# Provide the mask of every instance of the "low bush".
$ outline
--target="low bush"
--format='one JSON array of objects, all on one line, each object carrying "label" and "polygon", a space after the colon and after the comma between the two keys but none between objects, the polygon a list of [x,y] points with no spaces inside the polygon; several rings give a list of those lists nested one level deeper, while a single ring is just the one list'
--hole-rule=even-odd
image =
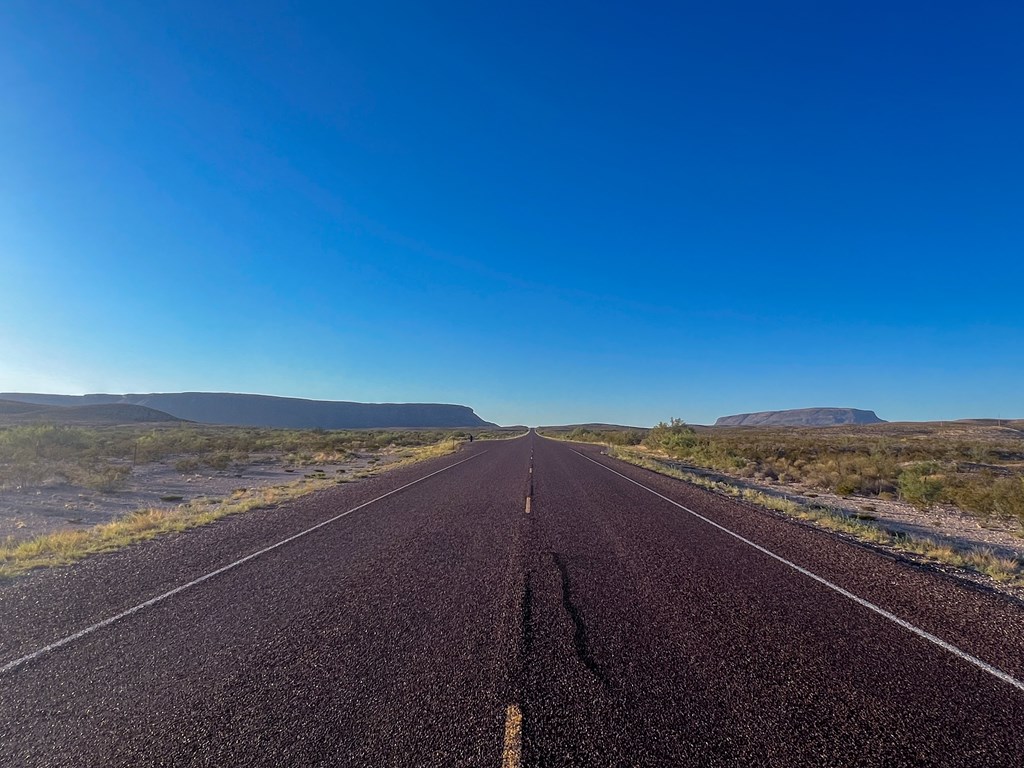
[{"label": "low bush", "polygon": [[231,465],[233,463],[231,454],[224,452],[219,452],[205,458],[205,463],[213,469],[222,471],[228,469]]},{"label": "low bush", "polygon": [[175,462],[174,466],[177,471],[183,474],[194,473],[201,467],[199,460],[193,457],[186,457],[180,459]]},{"label": "low bush", "polygon": [[927,507],[941,499],[943,494],[944,486],[944,478],[938,466],[933,463],[922,463],[907,467],[900,474],[898,480],[898,486],[901,498],[918,506]]}]

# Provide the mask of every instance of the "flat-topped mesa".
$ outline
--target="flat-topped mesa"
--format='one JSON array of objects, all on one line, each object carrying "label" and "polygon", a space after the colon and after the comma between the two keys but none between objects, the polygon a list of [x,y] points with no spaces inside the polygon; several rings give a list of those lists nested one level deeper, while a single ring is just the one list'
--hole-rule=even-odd
[{"label": "flat-topped mesa", "polygon": [[471,408],[462,405],[421,403],[366,403],[312,400],[261,395],[229,393],[186,392],[118,395],[98,394],[76,396],[22,393],[0,393],[0,400],[56,406],[108,405],[112,404],[144,406],[164,412],[180,419],[212,424],[284,428],[356,429],[367,428],[467,428],[496,426],[478,417]]},{"label": "flat-topped mesa", "polygon": [[829,408],[828,407],[759,412],[724,416],[717,419],[714,426],[819,426],[857,425],[886,423],[872,411],[849,408]]}]

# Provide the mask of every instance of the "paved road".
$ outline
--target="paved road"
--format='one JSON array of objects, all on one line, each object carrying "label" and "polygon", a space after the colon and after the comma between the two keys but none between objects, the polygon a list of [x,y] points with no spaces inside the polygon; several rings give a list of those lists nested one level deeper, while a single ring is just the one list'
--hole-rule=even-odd
[{"label": "paved road", "polygon": [[[1013,602],[600,455],[597,449],[531,437],[475,444],[455,455],[85,562],[71,569],[41,572],[0,589],[0,766],[429,766],[1024,765],[1024,610]],[[40,654],[40,650],[83,630],[84,634]]]}]

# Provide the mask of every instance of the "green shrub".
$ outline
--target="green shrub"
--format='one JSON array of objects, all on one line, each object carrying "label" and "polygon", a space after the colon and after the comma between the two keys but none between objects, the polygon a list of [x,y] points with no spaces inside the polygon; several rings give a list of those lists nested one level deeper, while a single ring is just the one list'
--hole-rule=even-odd
[{"label": "green shrub", "polygon": [[123,488],[131,471],[130,466],[106,464],[93,467],[79,475],[78,480],[80,484],[90,489],[102,492],[112,492]]},{"label": "green shrub", "polygon": [[933,463],[920,463],[906,468],[900,473],[898,481],[898,487],[902,498],[918,506],[927,507],[941,499],[944,488],[944,479],[938,467]]},{"label": "green shrub", "polygon": [[1024,477],[997,477],[988,472],[973,474],[961,474],[951,479],[945,491],[948,500],[959,507],[985,515],[1016,518],[1024,521]]},{"label": "green shrub", "polygon": [[845,496],[853,494],[860,490],[861,486],[861,479],[853,475],[841,477],[835,485],[835,492],[841,496]]},{"label": "green shrub", "polygon": [[677,418],[671,418],[668,423],[660,422],[648,433],[645,443],[651,448],[658,449],[674,454],[686,454],[698,444],[696,432],[683,421]]},{"label": "green shrub", "polygon": [[195,457],[188,457],[177,460],[174,465],[174,466],[177,471],[184,474],[194,472],[198,470],[200,466],[200,462]]},{"label": "green shrub", "polygon": [[232,465],[232,456],[226,452],[218,452],[206,458],[205,463],[210,467],[216,470],[225,470]]}]

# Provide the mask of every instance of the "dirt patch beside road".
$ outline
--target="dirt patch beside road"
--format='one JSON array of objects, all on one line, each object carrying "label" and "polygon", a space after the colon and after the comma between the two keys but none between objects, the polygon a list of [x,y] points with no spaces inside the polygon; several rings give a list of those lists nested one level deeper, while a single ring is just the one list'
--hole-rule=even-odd
[{"label": "dirt patch beside road", "polygon": [[227,499],[241,489],[250,490],[294,483],[308,474],[342,480],[353,478],[373,467],[385,465],[401,458],[398,453],[357,453],[341,462],[304,466],[287,463],[282,455],[270,453],[251,456],[249,461],[220,471],[204,466],[194,471],[182,472],[175,468],[180,456],[133,467],[122,488],[112,491],[97,491],[62,480],[54,479],[39,486],[0,490],[0,540],[15,543],[67,529],[81,528],[106,523],[140,509],[170,508],[199,499]]}]

